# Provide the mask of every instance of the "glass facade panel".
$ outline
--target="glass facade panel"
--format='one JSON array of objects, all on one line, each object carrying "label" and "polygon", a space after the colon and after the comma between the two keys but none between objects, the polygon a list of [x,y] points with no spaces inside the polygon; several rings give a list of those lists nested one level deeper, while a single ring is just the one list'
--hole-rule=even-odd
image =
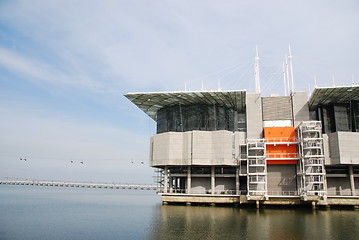
[{"label": "glass facade panel", "polygon": [[349,106],[343,105],[334,105],[335,124],[336,131],[350,131],[350,121]]},{"label": "glass facade panel", "polygon": [[351,104],[353,124],[353,131],[355,132],[359,132],[359,102],[357,101],[352,101]]},{"label": "glass facade panel", "polygon": [[359,132],[359,101],[352,101],[349,103],[336,103],[327,105],[319,106],[317,110],[317,119],[322,122],[323,129],[323,133],[329,133],[339,131],[348,131]]},{"label": "glass facade panel", "polygon": [[239,131],[246,131],[245,113],[238,113],[237,111],[222,106],[212,105],[195,104],[193,105],[178,105],[162,108],[157,113],[157,133],[168,132],[172,131],[175,132],[182,132],[195,130],[210,131],[220,130]]}]

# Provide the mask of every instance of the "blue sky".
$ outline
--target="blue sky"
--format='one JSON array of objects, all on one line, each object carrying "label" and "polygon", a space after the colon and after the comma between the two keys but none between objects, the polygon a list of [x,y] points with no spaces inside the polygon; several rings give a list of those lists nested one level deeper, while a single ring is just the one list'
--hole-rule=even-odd
[{"label": "blue sky", "polygon": [[[335,85],[347,85],[359,82],[359,4],[356,0],[334,1],[229,1],[200,0],[164,1],[155,0],[119,1],[15,1],[1,0],[0,8],[0,176],[54,179],[129,182],[152,182],[153,170],[148,167],[149,137],[155,133],[155,123],[126,99],[122,95],[128,92],[147,91],[175,91],[187,89],[192,90],[217,90],[220,84],[221,89],[246,89],[250,92],[254,91],[253,65],[256,45],[259,46],[262,90],[264,95],[274,93],[283,94],[282,65],[290,43],[292,49],[294,70],[295,90],[313,90],[315,75],[318,86],[331,86],[334,78]],[[28,161],[20,161],[19,157],[26,157]]]}]

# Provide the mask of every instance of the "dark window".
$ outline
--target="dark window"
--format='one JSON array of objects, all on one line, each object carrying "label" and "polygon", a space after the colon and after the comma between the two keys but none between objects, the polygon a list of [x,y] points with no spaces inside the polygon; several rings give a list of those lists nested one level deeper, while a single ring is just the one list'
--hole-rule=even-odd
[{"label": "dark window", "polygon": [[245,113],[238,113],[237,111],[222,106],[212,105],[195,104],[193,105],[176,105],[163,108],[157,112],[157,133],[167,132],[171,131],[176,132],[182,132],[195,130],[210,131],[220,130],[239,131],[246,131]]},{"label": "dark window", "polygon": [[215,170],[215,174],[234,174],[236,173],[236,169],[233,167],[216,167]]},{"label": "dark window", "polygon": [[348,167],[344,166],[331,166],[329,167],[330,166],[326,167],[326,173],[329,174],[348,174]]},{"label": "dark window", "polygon": [[328,133],[340,131],[359,132],[359,102],[354,100],[349,103],[337,103],[319,106],[316,112],[317,114],[317,119],[322,122],[323,133]]},{"label": "dark window", "polygon": [[169,170],[171,174],[187,174],[188,170],[188,168],[186,167],[171,167]]},{"label": "dark window", "polygon": [[359,101],[351,101],[351,107],[350,105],[352,112],[353,129],[354,132],[359,132]]},{"label": "dark window", "polygon": [[190,173],[195,174],[211,174],[211,167],[192,167],[191,171],[193,171]]},{"label": "dark window", "polygon": [[345,105],[336,105],[338,104],[334,105],[335,124],[336,131],[350,131],[350,121],[349,106]]}]

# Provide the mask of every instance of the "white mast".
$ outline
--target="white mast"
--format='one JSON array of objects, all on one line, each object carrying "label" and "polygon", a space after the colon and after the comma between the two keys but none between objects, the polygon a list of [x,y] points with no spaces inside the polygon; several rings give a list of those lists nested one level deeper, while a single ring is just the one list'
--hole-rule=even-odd
[{"label": "white mast", "polygon": [[289,96],[290,91],[290,87],[289,74],[288,60],[288,56],[286,56],[286,60],[285,65],[286,66],[285,69],[286,80],[287,88],[287,93]]},{"label": "white mast", "polygon": [[290,44],[289,47],[289,53],[288,57],[290,70],[290,74],[291,86],[291,93],[295,92],[294,91],[294,82],[293,73],[292,58]]},{"label": "white mast", "polygon": [[287,88],[286,84],[287,80],[286,77],[287,79],[286,74],[286,65],[287,64],[283,63],[283,76],[284,90],[284,96],[287,96]]},{"label": "white mast", "polygon": [[352,74],[352,86],[356,85],[355,84],[354,78],[354,74]]},{"label": "white mast", "polygon": [[255,66],[255,90],[256,88],[255,92],[258,94],[261,93],[260,83],[259,68],[259,58],[258,51],[258,47],[256,44],[256,49]]}]

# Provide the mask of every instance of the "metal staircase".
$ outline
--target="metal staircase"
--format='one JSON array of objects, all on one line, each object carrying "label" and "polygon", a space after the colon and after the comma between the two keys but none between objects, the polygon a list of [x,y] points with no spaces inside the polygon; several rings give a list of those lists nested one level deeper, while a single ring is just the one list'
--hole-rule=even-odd
[{"label": "metal staircase", "polygon": [[247,142],[247,190],[248,188],[247,197],[249,199],[255,198],[254,196],[262,198],[267,196],[267,175],[266,152],[266,148],[265,139],[248,139]]},{"label": "metal staircase", "polygon": [[155,180],[155,184],[156,184],[159,191],[162,192],[164,188],[164,169],[162,168],[155,168],[155,171],[156,175],[154,176]]},{"label": "metal staircase", "polygon": [[298,138],[300,141],[299,147],[299,151],[301,159],[300,164],[300,174],[301,178],[299,190],[299,194],[304,197],[316,195],[321,196],[326,196],[326,188],[325,179],[326,175],[324,165],[323,141],[322,134],[321,122],[317,121],[306,121],[301,123],[298,127]]}]

